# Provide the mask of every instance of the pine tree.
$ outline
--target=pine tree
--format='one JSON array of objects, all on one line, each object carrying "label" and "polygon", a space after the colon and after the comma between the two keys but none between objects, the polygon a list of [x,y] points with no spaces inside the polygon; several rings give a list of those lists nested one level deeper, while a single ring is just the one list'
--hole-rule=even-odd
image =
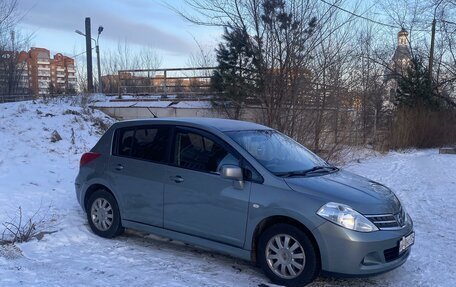
[{"label": "pine tree", "polygon": [[221,109],[231,118],[238,119],[241,115],[243,106],[248,98],[253,96],[257,92],[259,84],[258,62],[256,58],[256,50],[246,30],[230,27],[225,29],[223,37],[223,41],[216,50],[216,55],[218,63],[218,68],[213,75],[211,81],[213,89],[218,93],[213,99],[213,105],[217,108]]},{"label": "pine tree", "polygon": [[396,98],[396,105],[399,106],[414,107],[418,105],[423,105],[430,108],[438,108],[442,103],[435,90],[431,89],[431,80],[429,77],[429,72],[427,68],[423,63],[422,59],[418,57],[414,57],[411,64],[407,70],[407,74],[398,80],[398,88]]}]

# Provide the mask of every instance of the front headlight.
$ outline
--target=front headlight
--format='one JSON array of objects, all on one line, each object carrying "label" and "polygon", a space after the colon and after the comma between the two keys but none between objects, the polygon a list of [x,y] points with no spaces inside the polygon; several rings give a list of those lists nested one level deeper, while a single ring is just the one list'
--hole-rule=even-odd
[{"label": "front headlight", "polygon": [[334,223],[349,229],[362,232],[371,232],[379,230],[374,224],[362,215],[353,209],[349,206],[344,204],[329,202],[321,207],[317,212],[318,215]]}]

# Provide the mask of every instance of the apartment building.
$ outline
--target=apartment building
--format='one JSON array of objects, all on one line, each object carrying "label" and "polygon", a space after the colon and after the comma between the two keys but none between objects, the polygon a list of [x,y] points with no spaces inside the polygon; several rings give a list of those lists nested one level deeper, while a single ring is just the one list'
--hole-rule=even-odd
[{"label": "apartment building", "polygon": [[13,52],[9,51],[0,51],[0,94],[5,95],[24,94],[22,95],[29,94],[28,86],[29,86],[28,80],[29,80],[26,64],[17,62],[18,53]]},{"label": "apartment building", "polygon": [[[71,58],[58,53],[51,58],[50,51],[44,48],[32,47],[28,52],[22,51],[19,53],[18,58],[17,65],[21,67],[21,80],[20,84],[23,88],[27,87],[36,96],[40,96],[50,94],[60,94],[75,93],[76,80],[74,59]],[[27,75],[29,79],[25,79]]]},{"label": "apartment building", "polygon": [[72,58],[65,56],[60,53],[54,55],[53,59],[50,60],[51,64],[50,66],[51,70],[51,82],[54,86],[57,92],[61,91],[64,92],[71,92],[75,90],[76,80],[74,61]]}]

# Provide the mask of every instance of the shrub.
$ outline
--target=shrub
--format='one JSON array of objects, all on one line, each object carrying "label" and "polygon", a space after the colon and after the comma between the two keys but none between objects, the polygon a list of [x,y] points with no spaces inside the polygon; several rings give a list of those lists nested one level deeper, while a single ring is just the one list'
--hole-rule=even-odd
[{"label": "shrub", "polygon": [[41,213],[41,208],[36,211],[33,215],[28,217],[24,216],[23,211],[21,207],[19,207],[16,216],[12,217],[7,221],[1,224],[4,229],[2,233],[0,240],[0,245],[18,243],[27,242],[35,238],[41,239],[44,234],[54,233],[53,232],[45,231],[43,230],[47,224],[49,218],[49,212]]},{"label": "shrub", "polygon": [[413,107],[408,107],[404,106],[399,108],[394,115],[388,140],[388,149],[423,148],[439,147],[456,144],[456,110],[451,108],[434,109],[430,108],[425,105],[418,105]]}]

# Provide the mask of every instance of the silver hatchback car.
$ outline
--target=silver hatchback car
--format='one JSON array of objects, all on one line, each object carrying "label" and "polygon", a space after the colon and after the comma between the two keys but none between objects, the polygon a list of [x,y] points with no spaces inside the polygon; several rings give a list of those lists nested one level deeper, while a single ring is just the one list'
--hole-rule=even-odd
[{"label": "silver hatchback car", "polygon": [[89,224],[94,233],[109,238],[121,234],[124,228],[138,229],[256,262],[274,283],[290,286],[302,286],[312,281],[320,272],[353,276],[378,274],[398,267],[407,260],[414,240],[413,222],[391,189],[381,184],[332,166],[292,139],[271,128],[248,122],[206,118],[170,118],[127,121],[115,123],[102,137],[92,150],[81,157],[80,170],[75,182],[77,199],[87,214]]}]

